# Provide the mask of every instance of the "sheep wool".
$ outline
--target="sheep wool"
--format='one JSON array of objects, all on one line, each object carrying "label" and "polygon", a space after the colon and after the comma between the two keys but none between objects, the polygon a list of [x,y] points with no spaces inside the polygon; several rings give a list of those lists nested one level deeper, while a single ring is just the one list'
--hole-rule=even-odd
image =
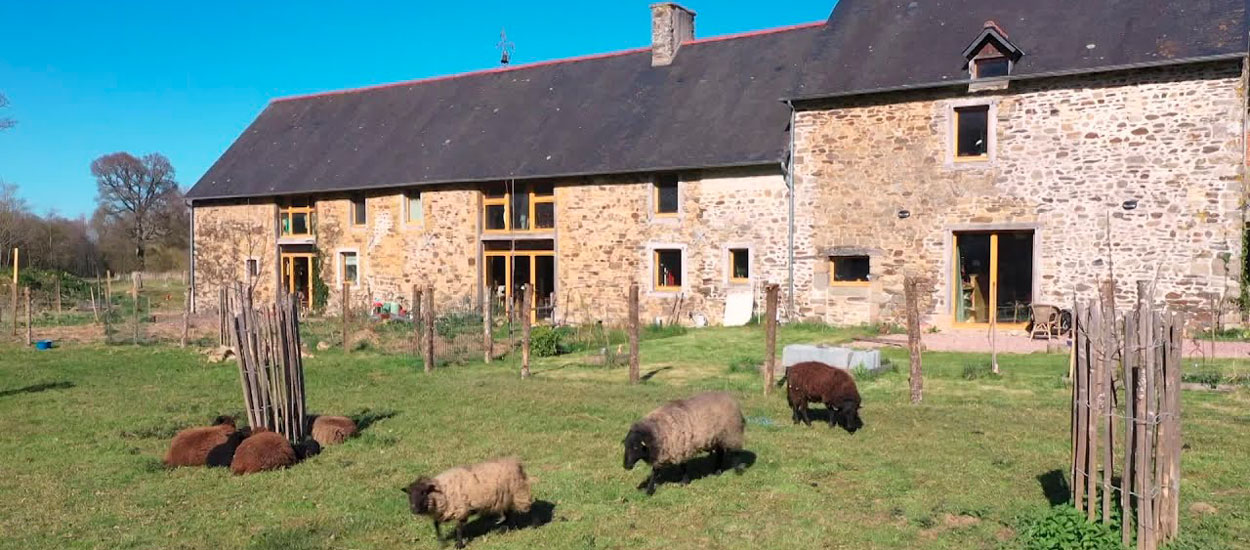
[{"label": "sheep wool", "polygon": [[682,400],[673,401],[652,411],[639,423],[649,429],[655,438],[657,448],[653,468],[686,462],[703,452],[721,449],[728,451],[738,451],[743,448],[745,423],[739,404],[730,394],[723,392],[707,392]]},{"label": "sheep wool", "polygon": [[792,409],[794,422],[803,421],[810,425],[810,419],[808,415],[808,402],[824,403],[829,412],[829,422],[831,426],[836,424],[840,425],[849,432],[853,433],[862,427],[863,423],[858,413],[862,401],[852,376],[845,371],[819,362],[802,362],[789,367],[786,374],[788,403]]},{"label": "sheep wool", "polygon": [[340,416],[318,416],[313,421],[311,431],[312,438],[322,447],[340,444],[355,434],[358,428],[351,418]]},{"label": "sheep wool", "polygon": [[206,464],[209,455],[212,450],[224,444],[228,444],[230,437],[236,430],[233,419],[223,417],[218,419],[216,425],[208,427],[199,427],[186,429],[178,432],[172,440],[163,462],[167,467],[194,466],[202,466]]},{"label": "sheep wool", "polygon": [[233,473],[237,475],[249,474],[288,467],[296,463],[297,459],[295,451],[291,444],[280,434],[270,431],[259,431],[243,440],[236,450],[230,466]]},{"label": "sheep wool", "polygon": [[502,458],[468,466],[449,469],[434,477],[433,482],[438,491],[429,495],[431,517],[437,521],[463,521],[472,514],[502,515],[513,512],[528,514],[532,504],[532,497],[528,478],[521,463],[516,458]]}]

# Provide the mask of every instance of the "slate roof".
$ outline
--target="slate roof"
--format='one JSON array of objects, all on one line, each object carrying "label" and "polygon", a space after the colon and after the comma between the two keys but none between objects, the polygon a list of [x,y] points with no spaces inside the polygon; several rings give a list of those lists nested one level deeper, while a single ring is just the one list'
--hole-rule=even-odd
[{"label": "slate roof", "polygon": [[1114,68],[1246,55],[1248,30],[1246,0],[840,0],[831,14],[826,32],[817,42],[794,99],[860,94],[879,91],[946,85],[969,80],[961,53],[983,28],[986,21],[994,21],[1024,53],[1013,69],[1012,78],[1097,71]]},{"label": "slate roof", "polygon": [[779,100],[793,90],[803,62],[824,22],[684,44],[670,67],[652,67],[650,48],[599,56],[273,101],[186,195],[194,200],[353,190],[423,184],[652,171],[691,168],[780,164],[786,157],[790,109]]}]

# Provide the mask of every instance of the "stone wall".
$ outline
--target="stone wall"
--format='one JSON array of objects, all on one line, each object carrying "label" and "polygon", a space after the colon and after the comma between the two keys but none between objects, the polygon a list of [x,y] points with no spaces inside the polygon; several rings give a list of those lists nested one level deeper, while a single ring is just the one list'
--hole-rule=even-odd
[{"label": "stone wall", "polygon": [[[278,260],[275,253],[276,223],[276,205],[271,201],[262,200],[239,204],[213,204],[195,208],[193,237],[194,243],[195,304],[198,310],[212,310],[218,308],[218,291],[237,282],[245,282],[253,286],[254,294],[258,300],[272,301],[277,282]],[[245,272],[247,259],[257,260],[261,276],[252,278]]]},{"label": "stone wall", "polygon": [[[914,92],[831,102],[798,113],[796,124],[796,290],[798,315],[842,323],[902,319],[902,277],[909,272],[928,277],[934,285],[925,304],[929,324],[946,325],[952,321],[953,231],[1026,228],[1035,232],[1034,300],[1061,305],[1093,297],[1097,283],[1114,273],[1122,304],[1131,298],[1136,280],[1158,280],[1157,296],[1180,308],[1204,309],[1211,295],[1237,295],[1242,254],[1245,92],[1241,62],[1223,62],[1011,83],[1009,89],[976,94],[947,91]],[[991,104],[991,157],[985,162],[957,163],[952,160],[952,107],[970,103]],[[827,257],[841,248],[869,251],[873,283],[852,288],[828,286]],[[1136,210],[1124,210],[1123,202],[1137,199]],[[908,210],[911,216],[901,220],[899,210]]]},{"label": "stone wall", "polygon": [[[641,316],[645,323],[660,318],[687,324],[700,314],[712,324],[722,323],[726,293],[733,291],[754,292],[758,302],[765,282],[783,283],[787,276],[787,198],[785,181],[779,168],[712,170],[682,175],[680,183],[680,208],[674,217],[653,216],[654,189],[651,177],[644,175],[595,178],[556,186],[558,300],[566,306],[556,314],[574,321],[623,322],[626,318],[628,285],[636,280],[641,286]],[[661,248],[684,249],[684,279],[681,293],[659,292],[653,288],[653,250]],[[750,280],[744,284],[729,282],[729,248],[750,249]]]}]

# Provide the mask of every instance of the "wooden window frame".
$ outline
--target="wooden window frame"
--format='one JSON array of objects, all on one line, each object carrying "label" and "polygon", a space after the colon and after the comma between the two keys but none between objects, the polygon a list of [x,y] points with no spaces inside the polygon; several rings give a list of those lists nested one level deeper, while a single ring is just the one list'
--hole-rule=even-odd
[{"label": "wooden window frame", "polygon": [[[349,226],[353,228],[365,228],[368,224],[368,202],[366,197],[362,196],[354,196],[349,198],[348,207]],[[362,206],[364,217],[363,222],[358,223],[356,217],[356,206],[358,200]]]},{"label": "wooden window frame", "polygon": [[[411,189],[403,192],[400,197],[401,203],[401,211],[403,218],[403,223],[405,227],[411,229],[420,228],[424,228],[425,223],[424,206],[425,205],[423,192],[418,189]],[[412,218],[411,200],[414,195],[419,202],[420,211],[419,216],[415,221]]]},{"label": "wooden window frame", "polygon": [[[753,275],[751,262],[752,258],[752,251],[750,247],[728,247],[727,269],[728,267],[728,281],[732,284],[749,284]],[[746,255],[747,269],[747,277],[735,277],[734,269],[736,264],[735,259],[735,255],[739,252]]]},{"label": "wooden window frame", "polygon": [[[307,203],[307,206],[294,206],[289,204],[296,201],[293,199],[288,199],[287,204],[279,206],[279,235],[282,237],[307,237],[312,235],[315,230],[315,208],[314,204],[310,199]],[[307,218],[307,232],[301,233],[297,233],[293,231],[294,226],[294,217],[300,214],[304,214]],[[292,231],[286,230],[290,227]]]},{"label": "wooden window frame", "polygon": [[[873,281],[871,271],[872,260],[871,256],[865,255],[833,255],[828,257],[828,286],[833,287],[862,287],[871,285]],[[838,259],[851,259],[853,258],[864,258],[868,260],[869,265],[868,280],[862,281],[836,281],[836,268]]]},{"label": "wooden window frame", "polygon": [[[336,264],[337,272],[336,283],[339,288],[346,282],[351,284],[353,288],[359,287],[363,276],[363,261],[357,249],[341,249],[336,251]],[[345,276],[346,274],[346,257],[350,254],[356,258],[356,277],[354,281],[348,281]]]},{"label": "wooden window frame", "polygon": [[[555,205],[555,191],[554,184],[550,195],[539,195],[534,191],[535,187],[545,184],[543,182],[529,182],[510,185],[503,184],[504,193],[500,196],[491,197],[483,190],[482,195],[482,233],[498,234],[509,233],[549,233],[555,231],[554,213]],[[525,194],[527,198],[528,217],[529,227],[525,229],[514,229],[512,222],[514,189],[519,194]],[[536,228],[536,208],[537,204],[551,204],[553,209],[553,227]],[[486,225],[488,206],[504,206],[504,229],[488,229]]]},{"label": "wooden window frame", "polygon": [[[992,137],[994,133],[993,117],[995,116],[993,105],[985,103],[974,103],[952,106],[951,157],[954,163],[983,163],[989,161],[992,156],[992,149],[995,145],[995,141]],[[985,128],[986,132],[985,145],[986,152],[979,155],[967,155],[961,156],[959,152],[960,136],[960,120],[963,115],[962,112],[971,110],[984,110],[986,118]]]},{"label": "wooden window frame", "polygon": [[[667,293],[677,293],[682,292],[686,281],[686,265],[685,250],[681,248],[671,247],[656,247],[651,250],[652,256],[652,289],[654,292]],[[677,286],[661,284],[661,267],[660,254],[670,252],[676,252],[679,254],[680,268],[680,281]]]},{"label": "wooden window frame", "polygon": [[[1010,76],[1014,65],[1010,57],[998,55],[989,57],[975,58],[970,61],[970,75],[973,79],[994,78],[1005,78]],[[980,76],[981,64],[991,62],[1001,62],[1006,63],[1006,74],[989,77]]]},{"label": "wooden window frame", "polygon": [[[490,259],[497,257],[504,258],[505,299],[510,302],[515,299],[513,292],[514,286],[514,279],[517,275],[514,269],[514,257],[525,257],[529,258],[530,271],[525,278],[526,284],[532,286],[536,284],[537,274],[537,258],[542,257],[549,257],[555,260],[556,256],[554,250],[487,250],[483,252],[482,273],[482,279],[484,283],[488,280]],[[531,304],[530,314],[532,323],[540,322],[537,315],[538,309],[537,304]],[[494,288],[484,288],[484,292],[488,299],[494,299],[493,294]],[[558,275],[558,266],[556,268]]]},{"label": "wooden window frame", "polygon": [[[682,193],[681,177],[677,174],[658,174],[652,178],[652,204],[651,213],[654,218],[674,218],[679,216],[682,211],[681,203]],[[661,178],[672,177],[677,194],[677,206],[675,210],[671,212],[660,212],[660,191],[662,187],[660,183]]]}]

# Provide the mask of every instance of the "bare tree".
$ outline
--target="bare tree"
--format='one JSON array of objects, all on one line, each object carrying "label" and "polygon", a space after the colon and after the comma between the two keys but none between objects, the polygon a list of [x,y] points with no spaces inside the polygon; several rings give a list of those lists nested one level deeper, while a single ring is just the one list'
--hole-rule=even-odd
[{"label": "bare tree", "polygon": [[[10,117],[0,117],[0,130],[5,130],[11,128],[16,125],[16,120]],[[0,93],[0,109],[6,108],[9,104],[9,101],[6,96]]]},{"label": "bare tree", "polygon": [[98,184],[98,209],[108,221],[124,226],[130,241],[133,246],[138,269],[145,269],[145,255],[150,244],[166,235],[170,228],[162,219],[170,207],[170,201],[177,201],[178,190],[174,169],[167,158],[157,152],[138,158],[128,153],[121,152],[102,156],[91,163],[91,171]]},{"label": "bare tree", "polygon": [[0,266],[11,262],[9,256],[13,247],[20,245],[24,239],[27,226],[26,221],[30,214],[26,204],[17,194],[17,186],[0,180]]}]

